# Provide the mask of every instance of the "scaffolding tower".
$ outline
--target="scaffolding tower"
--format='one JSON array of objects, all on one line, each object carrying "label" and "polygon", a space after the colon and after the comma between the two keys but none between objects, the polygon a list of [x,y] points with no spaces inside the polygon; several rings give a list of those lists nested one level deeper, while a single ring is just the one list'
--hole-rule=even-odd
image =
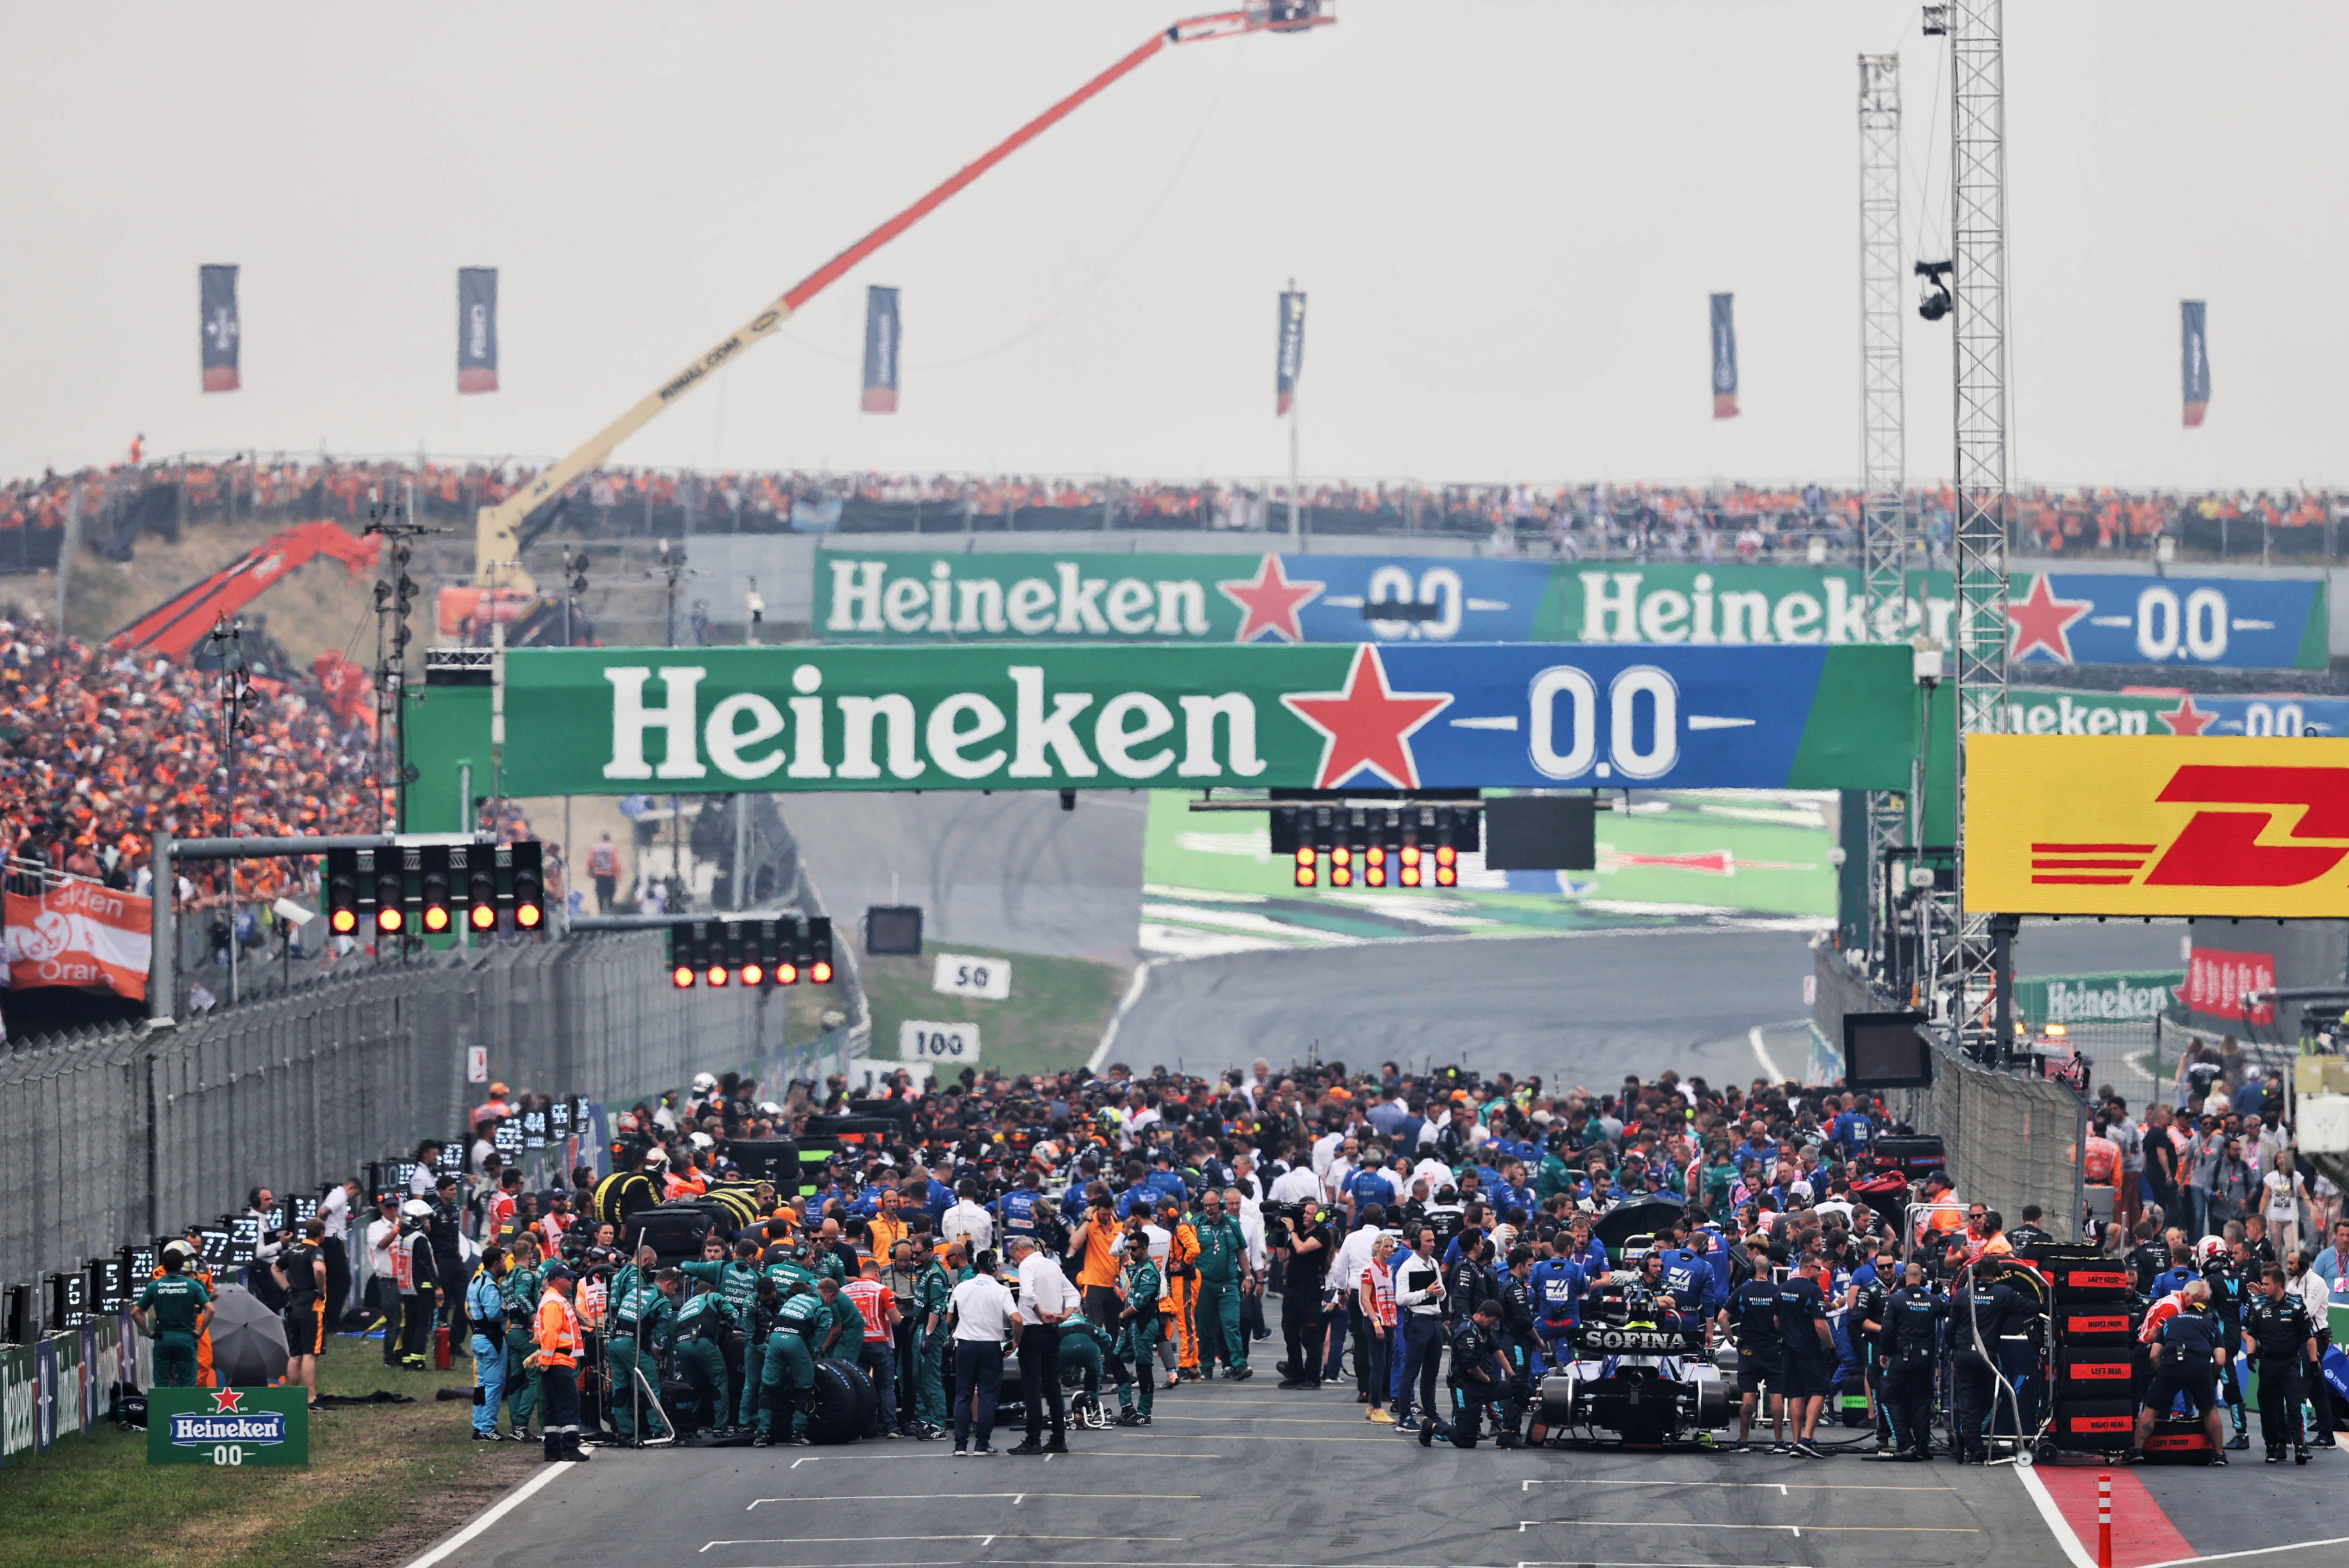
[{"label": "scaffolding tower", "polygon": [[[1862,519],[1861,535],[1865,622],[1869,639],[1898,642],[1906,639],[1908,524],[1906,508],[1903,369],[1903,285],[1900,235],[1900,109],[1898,55],[1860,55],[1858,75]],[[1888,866],[1888,851],[1907,840],[1906,813],[1912,792],[1868,794],[1868,883],[1872,917],[1868,929],[1868,950],[1880,968],[1889,947],[1893,911],[1876,898]]]},{"label": "scaffolding tower", "polygon": [[1953,669],[1959,737],[1958,776],[1953,778],[1958,875],[1948,983],[1951,1023],[1966,1044],[2002,1057],[2007,1042],[1995,1039],[1991,1024],[1993,964],[1990,913],[1963,908],[1962,737],[1997,731],[2005,707],[2010,621],[2007,613],[2007,374],[2002,0],[1952,0],[1946,7],[1951,58],[1952,238],[1951,288],[1954,304],[1954,537],[1957,600]]}]

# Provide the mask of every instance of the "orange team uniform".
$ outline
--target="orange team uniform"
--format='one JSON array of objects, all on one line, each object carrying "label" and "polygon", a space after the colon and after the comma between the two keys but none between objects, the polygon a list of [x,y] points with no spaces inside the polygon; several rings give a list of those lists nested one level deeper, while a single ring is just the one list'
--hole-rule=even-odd
[{"label": "orange team uniform", "polygon": [[538,1307],[536,1341],[538,1359],[544,1366],[575,1366],[582,1345],[580,1323],[569,1301],[549,1285]]},{"label": "orange team uniform", "polygon": [[895,1244],[907,1237],[908,1226],[903,1220],[892,1220],[876,1212],[867,1222],[870,1249],[873,1256],[885,1263],[890,1257]]},{"label": "orange team uniform", "polygon": [[1195,1311],[1198,1294],[1196,1263],[1200,1250],[1195,1230],[1188,1220],[1178,1220],[1170,1239],[1164,1309],[1175,1315],[1179,1335],[1179,1368],[1195,1372],[1198,1370],[1197,1347]]},{"label": "orange team uniform", "polygon": [[1076,1282],[1081,1288],[1112,1288],[1117,1284],[1119,1273],[1117,1260],[1111,1251],[1113,1227],[1103,1224],[1096,1218],[1088,1224],[1085,1254]]}]

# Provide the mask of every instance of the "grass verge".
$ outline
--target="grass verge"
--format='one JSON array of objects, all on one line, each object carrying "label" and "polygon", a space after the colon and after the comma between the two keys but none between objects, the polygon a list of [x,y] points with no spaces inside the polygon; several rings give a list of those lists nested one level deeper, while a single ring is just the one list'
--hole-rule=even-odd
[{"label": "grass verge", "polygon": [[410,1396],[415,1404],[354,1407],[313,1415],[307,1468],[218,1469],[145,1464],[146,1435],[106,1427],[61,1441],[46,1455],[12,1461],[0,1475],[0,1568],[157,1564],[171,1568],[386,1568],[406,1561],[533,1472],[541,1459],[535,1445],[473,1443],[469,1434],[470,1404],[435,1401],[436,1389],[470,1385],[470,1360],[460,1355],[450,1371],[407,1372],[381,1366],[379,1341],[336,1338],[321,1364],[320,1392],[359,1397],[382,1389]]},{"label": "grass verge", "polygon": [[900,1023],[911,1020],[977,1023],[980,1029],[980,1065],[1005,1075],[1081,1067],[1096,1047],[1131,974],[1123,966],[1080,960],[1024,955],[957,944],[955,952],[1004,961],[1011,969],[1010,997],[998,1002],[946,995],[933,989],[937,948],[918,958],[867,955],[863,961],[864,981],[873,1019],[873,1053],[876,1061],[896,1058]]}]

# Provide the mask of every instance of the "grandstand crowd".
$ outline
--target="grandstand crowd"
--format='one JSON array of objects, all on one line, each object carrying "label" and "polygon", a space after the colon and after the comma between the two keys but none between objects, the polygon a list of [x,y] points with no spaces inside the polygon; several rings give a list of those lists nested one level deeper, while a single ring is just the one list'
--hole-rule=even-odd
[{"label": "grandstand crowd", "polygon": [[[1107,476],[925,475],[605,469],[574,486],[565,526],[584,535],[725,532],[1096,528],[1285,530],[1288,487],[1275,478],[1177,483]],[[1307,527],[1324,534],[1423,533],[1485,539],[1496,552],[1546,552],[1567,557],[1803,558],[1814,538],[1840,552],[1855,546],[1862,510],[1859,492],[1817,484],[1580,484],[1362,483],[1313,480],[1299,497]],[[171,459],[14,482],[0,489],[0,570],[16,557],[47,565],[76,495],[83,539],[105,553],[126,559],[140,532],[173,533],[188,521],[363,519],[373,504],[410,495],[425,516],[460,520],[530,482],[536,470],[514,463],[241,456]],[[2023,488],[2011,500],[2016,549],[2054,556],[2143,555],[2155,536],[2168,535],[2195,555],[2331,559],[2342,499],[2316,490],[2142,492],[2085,485],[2075,489]],[[1920,538],[1936,553],[1946,549],[1955,497],[1946,485],[1911,488],[1908,503]]]}]

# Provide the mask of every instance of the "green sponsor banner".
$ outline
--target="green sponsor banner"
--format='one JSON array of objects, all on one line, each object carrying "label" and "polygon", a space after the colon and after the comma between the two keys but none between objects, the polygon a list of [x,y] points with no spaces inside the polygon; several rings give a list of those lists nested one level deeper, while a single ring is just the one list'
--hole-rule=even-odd
[{"label": "green sponsor banner", "polygon": [[1888,604],[1870,628],[1861,575],[1847,567],[1665,564],[1559,566],[1532,627],[1533,639],[1578,642],[1674,644],[1827,643],[1832,645],[1903,641],[1921,633],[1949,645],[1955,607],[1951,576],[1946,572],[1911,574],[1906,609]]},{"label": "green sponsor banner", "polygon": [[829,642],[925,641],[1067,641],[1085,639],[1234,642],[1244,618],[1243,603],[1218,590],[1218,583],[1250,585],[1260,574],[1260,557],[1253,556],[881,552],[827,551],[815,557],[813,627],[815,637]]},{"label": "green sponsor banner", "polygon": [[2015,1012],[2034,1027],[2052,1023],[2066,1024],[2151,1021],[2178,1002],[2176,989],[2186,983],[2184,970],[2017,978],[2013,984]]},{"label": "green sponsor banner", "polygon": [[411,832],[461,819],[460,777],[510,796],[854,790],[1161,787],[1483,788],[1602,787],[1632,780],[1657,788],[1893,788],[1909,782],[1915,722],[1908,649],[1886,647],[1638,650],[1489,643],[1397,645],[1114,646],[520,650],[506,656],[505,744],[493,762],[483,689],[427,687],[414,693],[406,715]]},{"label": "green sponsor banner", "polygon": [[296,1386],[215,1389],[150,1389],[148,1396],[148,1461],[150,1465],[181,1464],[228,1468],[307,1465],[307,1391]]}]

